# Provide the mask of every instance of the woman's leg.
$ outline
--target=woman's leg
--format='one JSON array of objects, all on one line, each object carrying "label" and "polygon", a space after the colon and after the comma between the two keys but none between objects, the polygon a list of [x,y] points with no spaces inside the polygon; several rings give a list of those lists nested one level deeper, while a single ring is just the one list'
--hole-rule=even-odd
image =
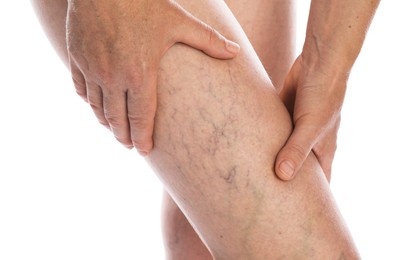
[{"label": "woman's leg", "polygon": [[313,155],[307,160],[301,172],[293,182],[284,183],[276,179],[273,172],[273,163],[277,153],[290,134],[291,122],[286,110],[279,100],[269,79],[243,32],[224,3],[219,0],[181,1],[184,7],[222,32],[242,44],[242,53],[232,61],[216,60],[186,46],[176,44],[164,57],[159,77],[159,102],[155,132],[155,148],[149,159],[169,193],[178,204],[217,259],[273,259],[282,257],[288,259],[332,259],[357,257],[353,244],[335,206],[331,195],[318,163]]},{"label": "woman's leg", "polygon": [[[275,0],[271,1],[259,0],[254,1],[244,0],[227,0],[225,1],[241,25],[249,39],[275,86],[281,86],[285,76],[293,62],[295,45],[295,0]],[[211,255],[206,247],[200,239],[176,204],[166,190],[164,193],[162,218],[163,234],[165,249],[165,253],[168,259],[178,259],[182,260],[187,259],[212,259]]]}]

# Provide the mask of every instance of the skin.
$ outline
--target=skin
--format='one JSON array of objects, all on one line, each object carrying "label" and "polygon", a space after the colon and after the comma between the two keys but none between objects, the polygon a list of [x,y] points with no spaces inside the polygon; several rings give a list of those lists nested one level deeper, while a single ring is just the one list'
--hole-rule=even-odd
[{"label": "skin", "polygon": [[[137,1],[91,0],[87,1],[69,0],[67,19],[67,43],[70,68],[77,91],[91,106],[100,122],[112,131],[117,140],[129,148],[136,147],[140,154],[147,155],[153,147],[153,126],[156,107],[156,82],[160,59],[168,49],[177,42],[182,42],[199,49],[216,58],[232,58],[240,50],[238,45],[226,39],[209,26],[196,18],[175,1],[161,0],[157,1],[141,0]],[[366,31],[379,1],[377,0],[367,1],[313,0],[308,25],[308,30],[304,50],[291,69],[280,95],[293,117],[294,125],[293,133],[276,160],[275,171],[279,178],[290,181],[299,169],[312,149],[320,161],[326,175],[330,180],[332,163],[336,148],[337,133],[340,121],[340,114],[350,70],[361,48]],[[284,76],[283,66],[272,66],[265,66],[274,79]],[[282,20],[276,20],[276,25],[281,26]],[[243,2],[234,5],[246,6]],[[247,17],[241,14],[237,17]],[[274,29],[272,35],[277,34]]]},{"label": "skin", "polygon": [[242,29],[222,1],[200,1],[178,1],[184,8],[223,33],[241,44],[242,50],[233,61],[221,61],[210,58],[198,51],[183,45],[174,45],[161,60],[158,84],[158,106],[154,132],[155,148],[147,158],[170,194],[210,251],[215,259],[359,259],[358,255],[348,232],[339,214],[316,156],[311,153],[293,182],[285,183],[274,177],[273,162],[292,131],[292,122],[287,111]]},{"label": "skin", "polygon": [[[235,40],[241,44],[242,50],[235,60],[222,63],[208,58],[183,46],[176,46],[165,55],[159,79],[159,104],[155,127],[155,147],[148,160],[164,183],[166,189],[191,223],[211,252],[215,259],[275,259],[283,257],[289,259],[338,259],[342,254],[355,260],[358,256],[355,249],[331,199],[331,195],[320,167],[312,154],[294,182],[285,184],[273,176],[273,160],[292,130],[290,118],[264,70],[233,17],[224,14],[228,11],[220,0],[200,3],[186,2],[185,7],[220,30],[228,35],[237,34]],[[219,14],[219,20],[214,22],[208,12]],[[183,62],[177,62],[176,57],[184,57]],[[182,69],[186,70],[183,76],[177,76]]]},{"label": "skin", "polygon": [[[282,0],[276,1],[260,1],[258,5],[254,2],[246,0],[233,0],[229,1],[225,1],[241,25],[257,53],[271,80],[277,88],[283,85],[284,80],[289,70],[293,63],[295,55],[294,51],[295,47],[295,2]],[[164,192],[162,219],[163,235],[166,255],[167,259],[174,259],[178,260],[187,259],[205,260],[213,258],[209,251],[192,227],[182,212],[167,192]],[[283,25],[273,27],[274,23]]]},{"label": "skin", "polygon": [[350,0],[346,1],[336,0],[312,0],[305,42],[302,52],[296,60],[286,78],[284,86],[279,94],[293,116],[294,130],[287,143],[278,154],[275,167],[277,175],[284,180],[292,179],[310,152],[313,151],[319,160],[326,175],[330,181],[332,163],[336,147],[337,132],[339,127],[341,110],[343,104],[347,82],[351,69],[360,51],[367,31],[380,0]]},{"label": "skin", "polygon": [[[69,59],[69,65],[77,92],[90,104],[100,122],[112,131],[117,140],[129,148],[136,147],[140,154],[147,155],[153,147],[153,126],[156,107],[156,82],[160,59],[175,42],[182,42],[199,49],[216,58],[233,58],[239,50],[238,45],[226,39],[213,28],[196,18],[176,2],[164,0],[158,1],[141,0],[137,1],[91,0],[87,1],[69,0],[67,14],[67,53],[63,59]],[[278,12],[273,21],[267,18],[269,9],[261,8],[272,3],[259,3],[260,11],[251,17],[249,9],[253,8],[243,1],[235,2],[227,1],[240,20],[242,26],[248,23],[260,23],[253,30],[263,32],[262,41],[250,39],[256,48],[266,45],[270,48],[262,51],[261,59],[273,82],[279,89],[281,98],[293,117],[294,129],[293,133],[277,157],[275,164],[275,172],[279,178],[286,181],[292,179],[312,150],[317,156],[328,179],[330,178],[340,120],[340,114],[350,70],[361,48],[367,29],[379,2],[375,0],[370,1],[312,0],[306,40],[303,50],[290,70],[286,82],[282,82],[287,68],[278,63],[287,59],[291,52],[291,46],[281,44],[290,38],[266,36],[277,35],[278,28],[283,26],[282,14]],[[277,62],[265,62],[264,57],[269,54],[275,40],[285,53],[272,56]],[[290,5],[291,1],[272,1],[278,5]],[[58,5],[61,1],[57,1],[51,5]],[[277,6],[276,10],[285,10]],[[272,24],[278,24],[275,30]],[[266,28],[271,28],[271,32],[267,32]],[[58,50],[60,54],[65,50]]]},{"label": "skin", "polygon": [[196,18],[174,1],[162,0],[155,1],[147,0],[128,1],[106,0],[68,0],[67,21],[67,46],[70,68],[77,91],[91,106],[100,122],[112,131],[117,140],[129,148],[135,147],[143,155],[147,155],[153,146],[152,137],[154,119],[156,108],[156,99],[157,75],[160,60],[166,51],[176,42],[180,42],[202,50],[213,57],[226,59],[234,57],[239,50],[238,45],[226,39],[212,28]]}]

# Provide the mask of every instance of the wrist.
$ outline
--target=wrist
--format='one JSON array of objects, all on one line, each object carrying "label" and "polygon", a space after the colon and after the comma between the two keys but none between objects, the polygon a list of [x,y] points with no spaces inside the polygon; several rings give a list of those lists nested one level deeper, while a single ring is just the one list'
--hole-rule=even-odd
[{"label": "wrist", "polygon": [[346,89],[346,85],[350,74],[351,67],[341,62],[333,62],[334,59],[325,58],[322,56],[316,55],[311,52],[307,52],[303,51],[297,61],[301,64],[300,68],[301,68],[299,80],[301,85],[324,86],[331,90],[335,89]]},{"label": "wrist", "polygon": [[341,73],[349,73],[355,61],[358,56],[365,38],[368,27],[378,4],[379,0],[362,1],[356,0],[341,1],[339,0],[312,0],[309,18],[307,26],[306,37],[302,53],[305,58],[306,63],[311,66]]},{"label": "wrist", "polygon": [[327,40],[322,40],[318,35],[314,34],[307,35],[303,49],[301,54],[304,67],[309,71],[313,72],[317,72],[325,75],[329,75],[337,77],[347,77],[351,70],[357,56],[350,48],[344,49],[343,48],[339,49],[339,44],[332,44]]}]

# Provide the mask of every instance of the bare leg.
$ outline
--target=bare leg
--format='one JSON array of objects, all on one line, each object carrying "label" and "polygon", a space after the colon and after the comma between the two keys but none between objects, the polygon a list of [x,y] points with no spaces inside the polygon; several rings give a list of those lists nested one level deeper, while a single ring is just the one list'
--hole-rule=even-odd
[{"label": "bare leg", "polygon": [[269,79],[243,32],[224,3],[218,0],[181,2],[187,9],[225,34],[234,38],[242,44],[242,53],[234,61],[220,61],[212,59],[195,50],[182,45],[175,46],[163,58],[159,81],[159,105],[155,133],[155,149],[149,159],[169,192],[206,243],[216,259],[274,259],[278,258],[295,259],[355,259],[357,255],[349,235],[336,209],[326,181],[314,156],[309,158],[298,177],[292,183],[283,183],[275,178],[273,171],[274,158],[291,131],[291,122],[286,110],[279,100]]},{"label": "bare leg", "polygon": [[296,259],[338,259],[342,257],[357,258],[353,244],[333,202],[327,183],[315,158],[311,156],[297,179],[291,183],[283,183],[275,178],[272,169],[275,156],[287,138],[291,130],[290,118],[277,96],[271,83],[241,30],[222,1],[182,2],[186,8],[227,35],[232,35],[242,46],[242,54],[233,61],[217,61],[185,46],[175,46],[166,55],[162,63],[159,82],[159,105],[155,133],[155,148],[150,160],[169,192],[217,259],[272,259],[281,257]]},{"label": "bare leg", "polygon": [[209,260],[213,259],[211,254],[191,225],[168,193],[164,191],[163,205],[162,220],[163,236],[165,248],[165,253],[166,259],[187,260]]},{"label": "bare leg", "polygon": [[[292,63],[294,58],[295,30],[294,12],[295,4],[295,0],[291,0],[287,1],[283,0],[268,1],[260,0],[255,1],[241,0],[225,0],[246,33],[270,77],[275,86],[281,86],[288,70]],[[163,203],[163,214],[162,221],[165,250],[168,259],[212,259],[211,255],[206,247],[200,239],[176,204],[167,192],[165,191]]]},{"label": "bare leg", "polygon": [[[180,210],[169,195],[165,191],[163,203],[163,232],[165,248],[165,253],[168,259],[177,259],[181,260],[188,259],[212,259],[211,255],[199,237]],[[36,11],[46,33],[53,46],[66,66],[68,66],[67,52],[65,34],[65,25],[67,10],[67,0],[32,0],[32,4]]]}]

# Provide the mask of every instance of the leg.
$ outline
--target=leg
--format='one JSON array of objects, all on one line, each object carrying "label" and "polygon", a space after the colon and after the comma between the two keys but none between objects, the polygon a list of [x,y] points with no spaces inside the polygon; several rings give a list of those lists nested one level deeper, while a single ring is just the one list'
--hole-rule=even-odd
[{"label": "leg", "polygon": [[[165,252],[168,259],[211,259],[212,257],[208,250],[204,245],[183,214],[168,194],[165,191],[163,203],[163,223]],[[65,34],[65,25],[67,9],[67,0],[32,0],[32,4],[36,11],[46,33],[56,51],[67,67],[68,65]]]},{"label": "leg", "polygon": [[219,1],[181,2],[193,13],[227,35],[231,35],[242,44],[242,54],[233,61],[217,61],[185,46],[175,46],[166,55],[162,63],[159,82],[159,104],[155,134],[155,149],[149,160],[168,190],[217,259],[271,259],[280,257],[304,259],[308,258],[333,259],[341,257],[356,258],[356,252],[346,229],[338,213],[318,163],[312,154],[298,178],[293,183],[283,183],[274,178],[273,164],[276,154],[287,138],[291,130],[290,118],[277,96],[271,83],[243,33],[223,3]]},{"label": "leg", "polygon": [[164,242],[166,259],[187,260],[212,260],[213,258],[209,251],[179,208],[167,192],[165,190],[163,201],[162,224]]},{"label": "leg", "polygon": [[[293,61],[294,55],[294,41],[295,26],[294,16],[295,0],[259,1],[237,0],[225,0],[237,19],[251,42],[270,77],[275,86],[281,86],[287,72]],[[163,214],[162,221],[165,250],[168,259],[212,259],[210,254],[181,211],[167,192],[165,191],[163,203]]]},{"label": "leg", "polygon": [[294,182],[286,184],[275,179],[272,169],[274,158],[291,131],[291,123],[286,111],[276,95],[270,81],[242,31],[222,1],[210,1],[182,3],[195,14],[227,35],[231,35],[242,44],[242,54],[233,61],[217,61],[185,46],[175,46],[166,55],[162,63],[159,82],[159,105],[155,135],[156,148],[149,159],[168,190],[188,218],[194,225],[217,259],[271,259],[280,257],[333,259],[342,256],[354,258],[356,254],[347,231],[342,223],[318,164],[313,156],[308,159],[302,172]]},{"label": "leg", "polygon": [[[293,60],[294,38],[294,0],[288,1],[279,0],[275,1],[261,1],[257,4],[246,0],[228,0],[227,3],[239,21],[248,36],[275,85],[281,85],[285,74]],[[211,256],[183,214],[168,194],[165,191],[163,206],[164,217],[163,215],[164,236],[166,253],[170,259],[195,259],[210,259]],[[61,58],[67,65],[67,58],[65,42],[65,16],[67,12],[66,0],[37,1],[33,0],[32,2],[37,11],[47,33],[49,37]],[[278,25],[273,28],[273,24]]]}]

